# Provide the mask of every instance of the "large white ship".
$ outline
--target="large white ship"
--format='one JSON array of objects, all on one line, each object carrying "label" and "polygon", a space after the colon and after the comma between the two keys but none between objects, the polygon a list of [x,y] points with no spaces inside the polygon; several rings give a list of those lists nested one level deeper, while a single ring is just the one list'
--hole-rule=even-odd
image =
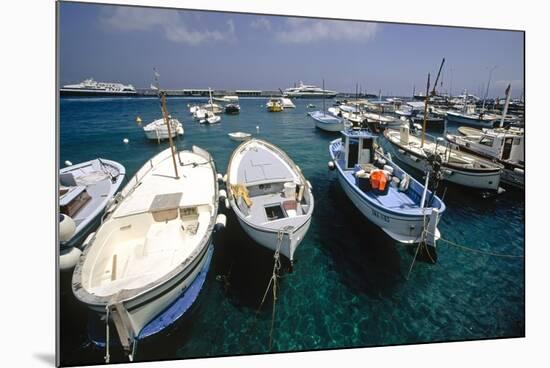
[{"label": "large white ship", "polygon": [[92,95],[95,96],[129,96],[136,95],[136,90],[131,84],[125,85],[120,83],[106,82],[99,82],[89,78],[78,84],[64,85],[60,90],[60,95],[70,96]]},{"label": "large white ship", "polygon": [[286,88],[283,94],[285,97],[304,98],[332,98],[336,96],[338,92],[323,89],[313,85],[305,85],[300,80],[300,85],[297,87]]}]

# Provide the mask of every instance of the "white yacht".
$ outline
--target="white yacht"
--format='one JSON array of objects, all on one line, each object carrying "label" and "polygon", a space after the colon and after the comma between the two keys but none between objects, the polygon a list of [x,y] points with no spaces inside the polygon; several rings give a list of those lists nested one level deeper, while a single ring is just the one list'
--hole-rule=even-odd
[{"label": "white yacht", "polygon": [[77,84],[64,85],[64,86],[60,88],[60,94],[67,96],[82,96],[86,95],[101,96],[131,96],[136,95],[136,90],[131,84],[125,85],[120,83],[108,82],[101,82],[95,81],[92,77]]},{"label": "white yacht", "polygon": [[299,87],[293,87],[285,89],[284,94],[285,97],[304,98],[323,98],[323,96],[326,98],[334,98],[337,94],[337,92],[329,90],[325,90],[316,86],[312,85],[305,85],[301,80]]}]

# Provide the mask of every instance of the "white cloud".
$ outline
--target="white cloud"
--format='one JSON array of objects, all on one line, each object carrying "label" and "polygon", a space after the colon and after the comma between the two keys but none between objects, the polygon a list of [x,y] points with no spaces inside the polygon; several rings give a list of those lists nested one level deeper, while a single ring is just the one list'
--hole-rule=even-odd
[{"label": "white cloud", "polygon": [[262,17],[260,17],[255,19],[251,22],[250,26],[255,29],[260,29],[271,30],[271,23],[268,18]]},{"label": "white cloud", "polygon": [[217,30],[203,29],[197,30],[190,27],[187,20],[177,12],[173,10],[149,9],[126,7],[117,7],[114,11],[103,14],[100,18],[100,23],[104,26],[121,31],[145,31],[157,28],[162,29],[166,38],[171,41],[178,43],[183,43],[191,45],[197,45],[204,42],[227,40],[234,39],[235,27],[231,18],[227,22],[227,30]]},{"label": "white cloud", "polygon": [[275,36],[278,41],[286,43],[307,43],[327,40],[342,41],[368,41],[374,37],[378,29],[378,25],[374,23],[330,20],[311,20],[299,18],[292,18],[287,21],[287,28],[276,32]]}]

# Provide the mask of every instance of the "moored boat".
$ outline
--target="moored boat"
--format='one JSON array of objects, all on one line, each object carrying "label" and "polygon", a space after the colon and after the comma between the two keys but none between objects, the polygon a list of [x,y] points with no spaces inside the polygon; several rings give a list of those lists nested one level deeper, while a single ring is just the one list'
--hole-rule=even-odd
[{"label": "moored boat", "polygon": [[237,104],[227,104],[224,108],[224,112],[227,114],[231,115],[235,115],[240,113],[240,106]]},{"label": "moored boat", "polygon": [[60,253],[59,266],[61,271],[71,270],[75,266],[82,251],[82,244],[84,240],[98,223],[106,207],[112,199],[119,188],[125,176],[125,167],[114,161],[99,158],[94,160],[88,161],[62,168],[59,173],[59,205],[60,209],[59,226]]},{"label": "moored boat", "polygon": [[409,134],[409,125],[404,123],[399,130],[388,129],[384,131],[384,135],[387,151],[391,152],[392,156],[412,167],[420,171],[424,172],[430,161],[437,160],[441,165],[441,169],[443,180],[464,186],[482,190],[495,191],[500,191],[499,183],[502,166],[496,163],[462,152],[460,152],[450,149],[448,145],[442,144],[437,140],[433,141],[426,139],[422,145],[422,138]]},{"label": "moored boat", "polygon": [[283,111],[284,108],[282,102],[277,98],[270,98],[266,104],[266,107],[269,112],[279,112]]},{"label": "moored boat", "polygon": [[310,225],[314,204],[314,200],[310,183],[306,180],[298,166],[279,148],[268,142],[257,139],[251,139],[238,146],[234,151],[229,161],[227,171],[227,186],[230,205],[243,229],[252,239],[264,247],[274,251],[278,251],[293,263],[295,251],[305,236]]},{"label": "moored boat", "polygon": [[121,344],[130,357],[143,328],[184,293],[193,282],[206,263],[208,250],[212,241],[212,232],[217,221],[218,201],[218,190],[215,166],[211,157],[206,151],[194,146],[191,151],[172,152],[172,148],[166,149],[145,163],[106,211],[107,215],[102,224],[94,234],[87,239],[87,246],[74,270],[72,287],[75,297],[97,315],[105,320],[107,332],[109,323],[114,323]]},{"label": "moored boat", "polygon": [[345,126],[344,119],[337,117],[333,116],[332,114],[328,114],[322,111],[314,111],[307,114],[315,121],[315,126],[320,129],[325,131],[332,132],[338,132],[344,129]]},{"label": "moored boat", "polygon": [[178,119],[169,117],[170,129],[170,133],[167,125],[163,118],[157,119],[143,127],[144,132],[146,137],[151,140],[164,140],[169,138],[169,135],[172,139],[178,135],[183,135],[184,133],[183,125],[179,121]]},{"label": "moored boat", "polygon": [[422,241],[435,248],[436,238],[440,237],[437,228],[440,218],[445,209],[445,205],[438,196],[428,190],[427,183],[423,185],[417,181],[375,148],[376,136],[365,130],[347,130],[342,132],[342,137],[331,142],[329,146],[329,152],[332,160],[329,164],[329,168],[336,169],[339,182],[343,190],[352,202],[368,220],[378,226],[394,240],[406,243],[418,243]]},{"label": "moored boat", "polygon": [[231,132],[233,133],[228,133],[228,135],[232,140],[239,141],[243,141],[247,140],[251,138],[251,134],[250,133],[238,132]]},{"label": "moored boat", "polygon": [[479,135],[472,135],[466,136],[446,134],[445,138],[451,143],[451,147],[463,151],[482,157],[489,159],[494,160],[503,165],[503,171],[500,179],[505,183],[520,188],[524,187],[525,166],[524,157],[524,142],[525,138],[523,129],[509,127],[508,129],[503,128],[487,129],[479,131]]}]

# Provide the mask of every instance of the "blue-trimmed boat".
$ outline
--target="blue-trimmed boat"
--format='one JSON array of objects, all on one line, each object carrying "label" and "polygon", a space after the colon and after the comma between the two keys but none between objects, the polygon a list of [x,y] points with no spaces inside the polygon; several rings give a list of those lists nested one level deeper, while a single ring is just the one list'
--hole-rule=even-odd
[{"label": "blue-trimmed boat", "polygon": [[424,242],[428,245],[435,248],[436,239],[439,238],[438,223],[445,209],[445,205],[441,199],[427,188],[429,173],[424,185],[419,182],[409,175],[380,151],[376,149],[376,136],[365,130],[347,130],[341,132],[342,137],[331,142],[329,147],[329,151],[332,159],[329,163],[329,168],[336,169],[339,182],[347,196],[367,219],[378,226],[392,238],[398,242],[409,243],[417,243]]}]

